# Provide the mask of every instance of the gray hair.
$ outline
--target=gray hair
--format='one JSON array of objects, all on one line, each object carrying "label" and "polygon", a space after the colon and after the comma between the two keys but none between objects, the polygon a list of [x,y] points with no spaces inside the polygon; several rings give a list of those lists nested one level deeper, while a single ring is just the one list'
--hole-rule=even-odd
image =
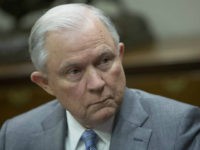
[{"label": "gray hair", "polygon": [[46,64],[48,53],[46,49],[44,48],[45,46],[45,40],[48,32],[53,31],[59,30],[60,29],[77,30],[81,27],[81,23],[89,19],[88,18],[81,10],[90,10],[91,13],[100,19],[100,20],[105,26],[111,34],[112,37],[116,45],[117,48],[118,46],[119,40],[119,36],[116,30],[116,29],[108,17],[106,17],[102,11],[92,6],[91,6],[84,4],[79,4],[75,3],[73,4],[66,4],[58,6],[55,7],[46,12],[42,17],[40,17],[33,27],[29,38],[29,50],[31,58],[32,61],[36,69],[40,71],[46,72]]}]

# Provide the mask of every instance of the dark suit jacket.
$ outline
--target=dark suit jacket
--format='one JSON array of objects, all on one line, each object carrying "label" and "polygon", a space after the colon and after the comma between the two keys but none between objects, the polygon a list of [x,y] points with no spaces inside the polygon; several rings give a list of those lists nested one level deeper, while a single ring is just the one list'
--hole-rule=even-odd
[{"label": "dark suit jacket", "polygon": [[[139,90],[127,89],[125,91],[123,103],[116,117],[114,124],[110,147],[111,150],[200,150],[200,109],[196,107],[178,102],[176,101],[159,96],[153,95]],[[5,122],[0,133],[0,150],[64,150],[65,138],[67,135],[67,123],[64,109],[57,100],[55,100],[26,113]]]}]

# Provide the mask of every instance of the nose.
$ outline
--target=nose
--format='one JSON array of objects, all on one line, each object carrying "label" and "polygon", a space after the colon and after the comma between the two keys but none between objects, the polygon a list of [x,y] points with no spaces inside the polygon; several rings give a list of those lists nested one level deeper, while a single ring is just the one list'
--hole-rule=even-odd
[{"label": "nose", "polygon": [[101,91],[105,85],[105,82],[103,78],[101,73],[97,70],[94,68],[90,68],[87,75],[88,75],[87,78],[87,87],[90,91],[94,92]]}]

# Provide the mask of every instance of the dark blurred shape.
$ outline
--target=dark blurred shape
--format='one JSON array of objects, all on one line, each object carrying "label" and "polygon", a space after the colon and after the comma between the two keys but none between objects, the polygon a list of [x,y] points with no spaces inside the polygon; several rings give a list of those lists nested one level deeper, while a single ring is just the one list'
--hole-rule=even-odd
[{"label": "dark blurred shape", "polygon": [[115,17],[116,16],[112,17],[112,19],[117,28],[118,32],[119,32],[121,41],[125,43],[125,44],[128,49],[132,49],[140,47],[144,47],[146,45],[151,45],[154,41],[154,37],[149,27],[148,23],[143,16],[141,16],[137,14],[131,13],[126,10],[122,9],[124,10],[121,10],[119,16]]},{"label": "dark blurred shape", "polygon": [[10,33],[5,33],[3,30],[0,34],[0,64],[8,64],[13,63],[24,62],[29,60],[28,45],[28,40],[27,31],[25,31],[21,28],[19,24],[22,18],[26,15],[34,11],[35,11],[47,8],[56,0],[7,0],[0,0],[0,8],[6,12],[7,13],[13,16],[15,20],[14,22],[14,26],[15,28],[10,31],[8,32]]},{"label": "dark blurred shape", "polygon": [[92,3],[93,0],[86,0],[87,5],[88,4]]},{"label": "dark blurred shape", "polygon": [[30,12],[33,11],[49,7],[52,3],[53,2],[55,1],[53,0],[1,0],[0,2],[0,6],[2,9],[16,18],[16,20],[19,20],[21,17]]},{"label": "dark blurred shape", "polygon": [[120,41],[124,42],[126,47],[126,50],[130,50],[137,49],[141,47],[150,46],[150,48],[153,44],[155,40],[155,38],[153,34],[150,26],[147,19],[143,15],[139,14],[133,10],[129,10],[131,9],[127,7],[122,0],[97,0],[92,3],[101,9],[103,9],[105,13],[109,16],[115,25],[119,33],[120,37]]},{"label": "dark blurred shape", "polygon": [[11,36],[6,37],[5,36],[3,40],[1,37],[0,42],[0,64],[8,64],[29,61],[28,44],[28,36],[22,33],[18,33]]}]

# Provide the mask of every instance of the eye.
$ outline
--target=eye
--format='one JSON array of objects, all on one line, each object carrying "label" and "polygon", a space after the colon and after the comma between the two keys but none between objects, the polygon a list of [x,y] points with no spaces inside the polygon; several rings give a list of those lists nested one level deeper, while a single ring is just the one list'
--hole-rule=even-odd
[{"label": "eye", "polygon": [[81,69],[77,67],[73,67],[73,68],[68,69],[66,73],[67,78],[72,81],[76,81],[80,79],[82,75],[82,70]]},{"label": "eye", "polygon": [[80,73],[80,69],[74,68],[72,70],[71,68],[68,72],[68,74],[75,75]]},{"label": "eye", "polygon": [[105,70],[109,69],[112,65],[114,58],[113,56],[107,55],[105,56],[104,56],[100,59],[99,66],[100,69]]},{"label": "eye", "polygon": [[107,57],[106,57],[101,60],[101,64],[105,64],[109,62],[110,59]]}]

